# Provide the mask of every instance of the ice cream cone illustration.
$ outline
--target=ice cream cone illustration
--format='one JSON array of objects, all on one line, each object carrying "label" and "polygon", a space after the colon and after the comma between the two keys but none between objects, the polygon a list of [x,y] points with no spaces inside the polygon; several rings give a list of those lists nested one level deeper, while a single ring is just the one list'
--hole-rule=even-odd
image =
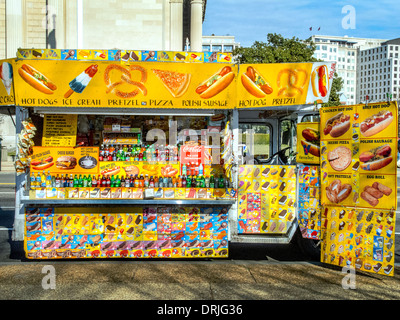
[{"label": "ice cream cone illustration", "polygon": [[13,73],[12,65],[11,64],[7,62],[3,62],[0,67],[0,77],[4,86],[6,90],[8,95],[10,95],[12,85]]}]

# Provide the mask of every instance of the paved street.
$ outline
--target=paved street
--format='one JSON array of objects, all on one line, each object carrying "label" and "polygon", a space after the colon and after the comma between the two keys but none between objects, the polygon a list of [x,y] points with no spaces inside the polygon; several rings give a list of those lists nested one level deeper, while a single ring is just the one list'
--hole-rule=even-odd
[{"label": "paved street", "polygon": [[[19,299],[28,300],[32,299],[55,300],[61,299],[108,300],[118,299],[159,300],[234,300],[333,299],[400,299],[399,281],[400,277],[400,236],[396,237],[396,257],[395,277],[389,277],[365,273],[357,273],[355,280],[356,290],[345,290],[342,286],[342,281],[348,274],[342,272],[340,268],[322,264],[317,261],[308,261],[295,244],[285,245],[274,245],[254,244],[250,245],[232,244],[230,248],[230,258],[222,260],[140,260],[132,261],[122,260],[44,261],[34,262],[25,260],[22,255],[22,243],[10,241],[14,212],[13,187],[13,174],[0,173],[0,296],[4,299]],[[54,267],[56,290],[42,288],[42,281],[46,275],[45,266]],[[398,213],[396,224],[399,233],[399,217]],[[10,250],[15,253],[10,256]]]}]

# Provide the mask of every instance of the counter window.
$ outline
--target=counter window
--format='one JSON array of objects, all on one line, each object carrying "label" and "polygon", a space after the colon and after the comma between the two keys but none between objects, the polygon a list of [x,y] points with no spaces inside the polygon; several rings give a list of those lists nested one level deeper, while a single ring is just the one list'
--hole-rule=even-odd
[{"label": "counter window", "polygon": [[290,120],[282,120],[280,123],[279,151],[281,151],[281,157],[282,161],[288,164],[289,158],[292,155],[296,152],[297,139],[296,132],[296,127],[294,121]]},{"label": "counter window", "polygon": [[265,124],[243,123],[239,124],[240,131],[241,129],[240,140],[241,145],[243,148],[244,154],[250,154],[254,155],[255,164],[268,160],[271,154],[271,149],[272,145],[271,140],[271,129],[269,125]]}]

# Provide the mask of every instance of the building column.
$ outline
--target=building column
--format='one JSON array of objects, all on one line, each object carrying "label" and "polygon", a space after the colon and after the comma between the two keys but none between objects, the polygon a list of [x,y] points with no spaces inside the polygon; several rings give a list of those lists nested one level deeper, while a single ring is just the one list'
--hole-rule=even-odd
[{"label": "building column", "polygon": [[203,1],[201,0],[191,0],[191,15],[190,38],[190,45],[191,51],[197,52],[201,52],[202,50],[202,28],[203,6]]},{"label": "building column", "polygon": [[170,0],[170,50],[175,51],[179,51],[183,50],[183,0]]},{"label": "building column", "polygon": [[6,6],[5,4],[6,12],[6,58],[11,58],[16,57],[18,47],[19,48],[24,48],[25,46],[24,38],[25,32],[25,27],[23,17],[23,13],[25,12],[23,0],[6,0]]}]

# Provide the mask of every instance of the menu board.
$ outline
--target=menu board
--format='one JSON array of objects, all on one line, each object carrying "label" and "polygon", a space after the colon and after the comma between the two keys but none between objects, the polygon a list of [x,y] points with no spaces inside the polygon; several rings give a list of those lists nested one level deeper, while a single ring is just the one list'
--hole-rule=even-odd
[{"label": "menu board", "polygon": [[298,165],[299,196],[298,203],[298,220],[301,233],[304,238],[318,240],[320,239],[321,221],[320,186],[320,171],[319,166]]},{"label": "menu board", "polygon": [[238,212],[238,233],[249,233],[253,234],[262,233],[286,233],[289,223],[293,221],[295,217],[296,183],[295,166],[263,165],[241,165],[239,169]]},{"label": "menu board", "polygon": [[298,152],[296,158],[296,163],[313,164],[320,164],[320,141],[319,122],[305,122],[303,123],[297,123],[297,150]]},{"label": "menu board", "polygon": [[326,62],[319,62],[315,63],[290,63],[268,64],[244,64],[240,65],[237,85],[237,93],[238,99],[237,104],[239,108],[248,108],[272,106],[295,105],[304,104],[323,103],[328,101],[330,91],[336,67],[336,63]]},{"label": "menu board", "polygon": [[[349,233],[350,240],[357,234],[369,241],[363,243],[363,249],[367,252],[373,252],[379,243],[381,249],[390,250],[392,256],[394,248],[390,245],[394,226],[393,222],[384,224],[393,218],[397,205],[397,170],[396,166],[398,125],[397,108],[397,102],[384,102],[372,104],[327,108],[321,108],[321,172],[322,178],[321,201],[325,211],[332,212],[335,207],[334,213],[347,212],[354,212],[347,217],[348,221],[340,221]],[[322,259],[330,263],[342,265],[346,263],[367,271],[383,272],[392,276],[393,270],[382,271],[387,265],[380,255],[359,255],[355,250],[357,246],[351,245],[345,254],[342,250],[336,251],[332,248],[339,248],[338,244],[331,241],[339,241],[332,235],[337,233],[334,228],[339,228],[336,214],[326,216],[325,235],[324,241],[328,241],[332,244],[323,246]],[[354,213],[370,213],[369,223],[358,223],[357,229]],[[382,232],[387,227],[391,229],[390,233]],[[369,238],[373,235],[381,238],[377,239]]]},{"label": "menu board", "polygon": [[77,125],[78,114],[46,114],[44,117],[44,126],[42,142],[42,146],[51,146],[72,147],[76,145]]},{"label": "menu board", "polygon": [[31,156],[31,160],[30,169],[33,173],[45,171],[45,172],[65,174],[97,174],[99,170],[98,163],[99,147],[82,147],[78,148],[68,147],[33,147],[33,153]]}]

